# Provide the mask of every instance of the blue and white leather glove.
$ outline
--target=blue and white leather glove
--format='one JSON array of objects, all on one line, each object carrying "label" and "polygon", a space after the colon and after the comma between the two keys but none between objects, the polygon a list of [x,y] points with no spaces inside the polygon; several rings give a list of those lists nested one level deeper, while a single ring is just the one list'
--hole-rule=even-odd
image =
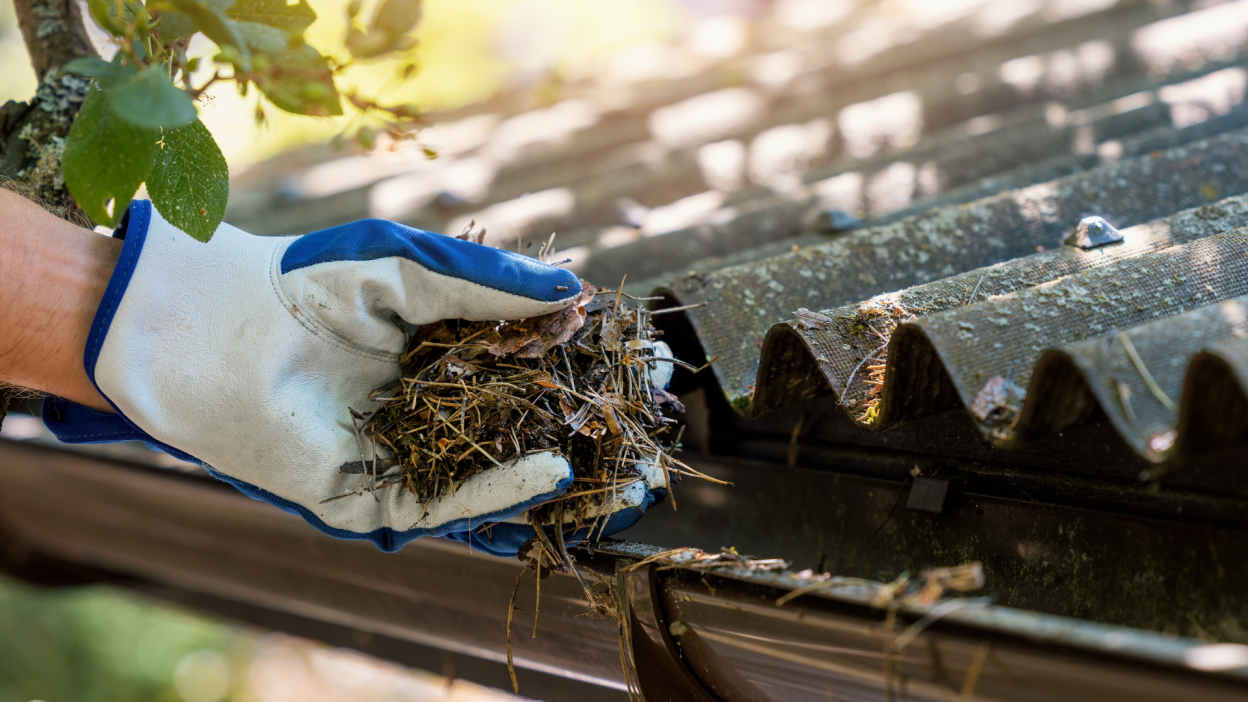
[{"label": "blue and white leather glove", "polygon": [[258,237],[224,224],[205,245],[166,223],[147,201],[133,202],[117,235],[124,237],[123,251],[93,323],[84,360],[87,374],[117,413],[108,414],[56,399],[45,402],[44,421],[63,442],[102,443],[137,439],[179,457],[201,463],[212,474],[253,497],[300,516],[325,533],[341,538],[366,540],[391,553],[421,535],[444,535],[507,519],[562,493],[573,481],[570,465],[554,452],[533,454],[470,478],[451,496],[423,504],[402,485],[324,503],[325,499],[359,489],[363,476],[340,473],[340,466],[373,456],[371,447],[360,443],[348,407],[366,414],[376,409],[368,394],[399,377],[399,357],[408,339],[395,318],[414,326],[449,318],[492,320],[527,318],[552,312],[571,302],[581,289],[575,275],[526,257],[380,220],[367,220],[297,237]]},{"label": "blue and white leather glove", "polygon": [[[667,474],[658,466],[648,463],[639,465],[645,480],[629,484],[616,493],[605,494],[600,508],[588,510],[587,516],[593,524],[572,530],[574,516],[570,514],[564,517],[564,544],[577,544],[615,534],[636,524],[649,508],[665,500],[668,490]],[[469,544],[473,549],[499,556],[515,556],[523,545],[535,536],[534,528],[528,520],[528,515],[522,513],[496,524],[489,524],[447,534],[447,538]],[[651,362],[648,369],[651,385],[666,390],[670,384],[674,368],[673,364],[664,362]],[[652,355],[662,358],[675,358],[666,342],[652,342]],[[543,527],[549,534],[554,531],[554,519],[550,518]]]}]

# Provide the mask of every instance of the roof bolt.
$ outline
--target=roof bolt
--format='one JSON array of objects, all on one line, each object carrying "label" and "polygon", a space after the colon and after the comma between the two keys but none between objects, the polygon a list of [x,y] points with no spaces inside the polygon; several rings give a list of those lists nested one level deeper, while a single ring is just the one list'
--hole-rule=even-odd
[{"label": "roof bolt", "polygon": [[830,209],[820,212],[814,223],[814,229],[821,231],[834,232],[847,231],[861,226],[862,222],[851,214],[839,209]]},{"label": "roof bolt", "polygon": [[1100,216],[1089,216],[1081,219],[1075,229],[1063,242],[1067,245],[1074,246],[1086,250],[1109,244],[1123,241],[1124,237],[1116,228]]}]

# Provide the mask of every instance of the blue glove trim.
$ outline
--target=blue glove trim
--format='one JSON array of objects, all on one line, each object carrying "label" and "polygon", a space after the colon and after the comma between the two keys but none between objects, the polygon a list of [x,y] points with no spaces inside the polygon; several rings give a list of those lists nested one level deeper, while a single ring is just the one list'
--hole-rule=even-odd
[{"label": "blue glove trim", "polygon": [[[471,530],[474,523],[478,525],[489,522],[505,519],[558,496],[572,485],[574,478],[570,476],[560,481],[554,491],[534,497],[506,510],[490,514],[465,518],[444,524],[432,529],[414,529],[400,531],[385,527],[366,533],[359,533],[331,527],[305,507],[280,497],[258,487],[223,474],[205,465],[206,470],[216,478],[230,484],[252,499],[269,503],[288,513],[301,517],[318,530],[333,537],[341,539],[370,541],[380,550],[387,553],[397,552],[412,540],[424,536],[441,536],[451,532]],[[363,494],[359,499],[371,499]]]},{"label": "blue glove trim", "polygon": [[291,244],[282,257],[281,272],[285,274],[298,269],[324,263],[342,261],[368,261],[395,257],[406,258],[433,272],[474,283],[489,288],[544,302],[558,302],[574,298],[581,290],[578,278],[569,271],[553,267],[526,256],[412,228],[388,220],[368,219],[316,232],[301,237]]},{"label": "blue glove trim", "polygon": [[117,414],[99,411],[58,397],[48,396],[42,402],[41,417],[45,425],[61,442],[69,444],[99,444],[129,441],[141,441],[154,451],[161,451],[181,460],[203,465],[201,461],[186,453],[158,441]]},{"label": "blue glove trim", "polygon": [[218,472],[195,458],[156,440],[126,421],[121,415],[98,411],[57,397],[46,397],[43,403],[41,415],[45,424],[60,441],[71,444],[98,444],[137,440],[154,450],[162,451],[182,460],[202,465],[211,476],[231,485],[250,498],[272,504],[283,511],[301,517],[318,530],[335,538],[370,541],[381,550],[389,553],[397,551],[414,539],[426,535],[439,536],[448,532],[472,529],[474,523],[478,525],[507,518],[557,496],[570,487],[574,479],[569,477],[559,482],[553,492],[538,496],[507,510],[483,516],[460,519],[432,529],[415,529],[404,531],[383,528],[366,533],[359,533],[331,527],[306,508],[253,485]]},{"label": "blue glove trim", "polygon": [[[533,526],[507,523],[499,523],[466,531],[462,531],[446,534],[445,538],[469,545],[474,550],[501,557],[516,557],[521,546],[535,535]],[[564,537],[565,544],[571,545],[583,543],[589,539],[592,528],[595,541],[604,536],[609,536],[629,528],[638,522],[650,507],[666,498],[666,490],[648,491],[644,504],[619,510],[608,517],[605,525],[584,527]],[[553,536],[554,526],[546,526],[544,531]]]},{"label": "blue glove trim", "polygon": [[123,240],[123,248],[91,326],[84,358],[84,365],[88,376],[95,385],[94,372],[100,351],[117,308],[123,297],[139,260],[151,218],[152,205],[150,201],[138,200],[132,202],[112,236]]}]

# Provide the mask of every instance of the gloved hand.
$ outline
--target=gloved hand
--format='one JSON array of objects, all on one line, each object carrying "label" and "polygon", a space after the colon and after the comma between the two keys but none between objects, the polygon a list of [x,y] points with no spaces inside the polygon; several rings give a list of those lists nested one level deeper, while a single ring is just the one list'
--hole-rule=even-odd
[{"label": "gloved hand", "polygon": [[[653,505],[663,502],[669,489],[666,471],[652,463],[638,464],[644,476],[644,481],[632,483],[605,497],[601,507],[588,513],[591,525],[574,529],[574,514],[565,514],[563,527],[565,544],[572,545],[613,535],[636,524]],[[523,545],[536,535],[526,513],[521,513],[496,524],[488,524],[447,534],[446,538],[468,544],[474,549],[498,556],[515,556]],[[650,362],[648,369],[651,386],[667,390],[673,375],[674,364],[663,362]],[[674,358],[673,352],[666,343],[659,341],[652,344],[653,355],[660,358]],[[555,519],[549,518],[542,527],[552,536],[555,529]]]},{"label": "gloved hand", "polygon": [[199,464],[254,499],[265,500],[338,538],[370,540],[383,551],[395,551],[417,536],[447,534],[506,519],[562,493],[572,482],[571,468],[556,452],[533,454],[468,479],[453,495],[423,505],[401,485],[325,502],[360,487],[363,478],[340,472],[342,465],[372,458],[372,447],[356,433],[348,407],[366,414],[376,408],[368,394],[398,377],[407,336],[395,319],[414,326],[448,318],[491,320],[529,318],[566,306],[581,290],[575,275],[529,258],[380,220],[366,220],[298,237],[257,237],[223,224],[208,243],[199,243],[163,220],[147,201],[133,202],[117,235],[125,237],[121,256],[93,323],[84,360],[88,376],[118,414],[110,415],[54,398],[44,404],[44,421],[63,442],[102,443],[135,439]]}]

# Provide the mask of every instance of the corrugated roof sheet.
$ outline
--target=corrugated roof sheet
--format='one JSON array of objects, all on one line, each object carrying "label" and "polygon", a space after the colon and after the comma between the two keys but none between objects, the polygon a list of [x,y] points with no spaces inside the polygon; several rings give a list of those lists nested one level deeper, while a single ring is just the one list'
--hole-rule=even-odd
[{"label": "corrugated roof sheet", "polygon": [[[493,242],[508,247],[545,239],[553,229],[581,276],[610,287],[628,274],[633,292],[662,291],[665,307],[708,303],[686,313],[688,327],[713,365],[716,383],[730,404],[751,418],[822,397],[864,429],[879,432],[949,408],[963,407],[986,442],[1009,449],[1102,417],[1156,476],[1193,457],[1226,456],[1248,436],[1248,231],[1248,106],[1248,0],[1222,3],[1051,0],[1035,3],[917,4],[901,13],[894,2],[852,4],[830,25],[802,27],[799,2],[782,3],[754,18],[744,53],[724,60],[694,60],[678,46],[664,54],[670,77],[604,75],[561,86],[555,99],[539,105],[515,90],[439,123],[426,135],[442,156],[430,162],[411,150],[325,159],[322,151],[290,156],[254,170],[236,188],[229,221],[262,232],[306,231],[366,216],[385,216],[434,230],[455,231],[471,218],[488,227]],[[1121,230],[1124,241],[1086,250],[1062,243],[1081,218],[1098,214]]]}]

